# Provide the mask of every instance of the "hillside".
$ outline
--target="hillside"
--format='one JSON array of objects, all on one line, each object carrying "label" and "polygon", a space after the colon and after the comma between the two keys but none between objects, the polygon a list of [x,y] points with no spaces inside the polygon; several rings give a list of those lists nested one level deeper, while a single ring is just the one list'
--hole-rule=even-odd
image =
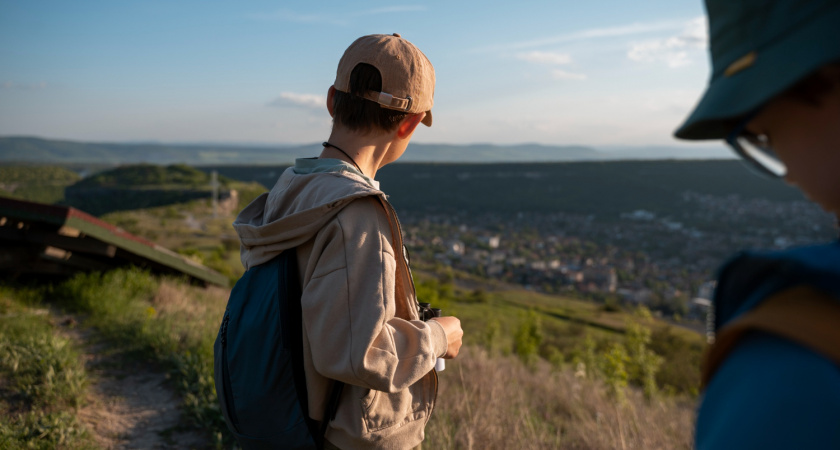
[{"label": "hillside", "polygon": [[[764,199],[772,201],[794,201],[804,199],[798,190],[778,181],[766,179],[752,173],[739,161],[726,160],[682,161],[663,160],[659,161],[627,161],[495,164],[392,164],[376,173],[382,187],[399,210],[419,213],[530,212],[553,212],[558,211],[616,217],[620,214],[642,209],[665,214],[675,214],[683,205],[683,194],[687,192],[718,196],[737,195],[746,199]],[[267,187],[272,187],[286,166],[228,166],[211,165],[200,168],[205,171],[216,170],[222,175],[241,180],[256,181]]]}]

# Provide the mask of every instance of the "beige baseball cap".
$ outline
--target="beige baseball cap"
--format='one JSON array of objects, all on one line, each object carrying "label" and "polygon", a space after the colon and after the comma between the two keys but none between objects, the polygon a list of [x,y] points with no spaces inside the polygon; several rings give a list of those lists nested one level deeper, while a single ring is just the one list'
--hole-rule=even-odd
[{"label": "beige baseball cap", "polygon": [[379,104],[384,108],[411,113],[427,112],[422,123],[431,127],[435,77],[434,68],[428,59],[418,48],[395,32],[391,35],[371,35],[360,37],[349,46],[339,62],[334,86],[336,90],[349,93],[350,77],[353,70],[360,63],[370,64],[378,70],[382,78],[382,92],[369,91],[362,97]]}]

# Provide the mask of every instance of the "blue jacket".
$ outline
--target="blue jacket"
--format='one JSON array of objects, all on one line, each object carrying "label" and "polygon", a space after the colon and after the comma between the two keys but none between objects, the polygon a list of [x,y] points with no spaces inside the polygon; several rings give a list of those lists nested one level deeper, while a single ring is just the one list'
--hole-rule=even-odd
[{"label": "blue jacket", "polygon": [[[699,409],[695,439],[697,449],[763,449],[840,448],[840,368],[833,362],[808,348],[780,337],[754,331],[741,340],[716,372],[706,389]],[[775,252],[743,252],[722,268],[715,297],[715,328],[719,329],[774,294],[797,285],[808,284],[830,295],[840,302],[840,242]]]}]

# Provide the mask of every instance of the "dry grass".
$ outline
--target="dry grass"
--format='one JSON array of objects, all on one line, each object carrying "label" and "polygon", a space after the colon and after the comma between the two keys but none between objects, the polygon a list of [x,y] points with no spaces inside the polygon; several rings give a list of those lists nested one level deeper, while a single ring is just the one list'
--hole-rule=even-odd
[{"label": "dry grass", "polygon": [[543,362],[530,369],[514,357],[490,356],[480,347],[464,347],[458,359],[448,362],[447,369],[440,374],[440,386],[436,410],[428,426],[424,447],[455,449],[664,449],[691,448],[694,412],[693,401],[666,398],[647,401],[637,390],[628,390],[625,403],[618,403],[608,395],[606,387],[600,382],[576,377],[572,370],[556,371]]},{"label": "dry grass", "polygon": [[[669,398],[646,401],[639,390],[627,390],[626,402],[619,404],[608,393],[607,387],[601,382],[576,377],[571,370],[557,370],[543,360],[530,368],[513,356],[491,356],[480,346],[463,347],[460,357],[447,363],[447,369],[440,374],[440,386],[436,410],[427,428],[425,448],[446,449],[666,449],[691,448],[694,413],[694,401]],[[159,318],[171,321],[182,333],[207,335],[204,345],[211,345],[230,291],[217,288],[200,289],[171,280],[162,280],[153,295],[152,302]]]},{"label": "dry grass", "polygon": [[214,286],[203,288],[188,285],[184,283],[168,279],[163,279],[154,293],[151,303],[157,316],[180,324],[183,326],[174,327],[182,333],[209,339],[208,336],[214,338],[225,308],[230,291]]}]

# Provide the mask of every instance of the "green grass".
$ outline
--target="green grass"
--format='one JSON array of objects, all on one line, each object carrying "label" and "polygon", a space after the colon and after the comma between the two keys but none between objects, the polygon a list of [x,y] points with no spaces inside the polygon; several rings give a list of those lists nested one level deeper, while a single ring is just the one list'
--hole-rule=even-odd
[{"label": "green grass", "polygon": [[49,449],[58,447],[71,448],[87,448],[92,445],[88,433],[76,418],[75,411],[83,403],[87,382],[87,376],[78,352],[69,339],[59,336],[50,321],[46,310],[40,308],[40,291],[29,289],[15,290],[3,288],[0,292],[0,448],[28,448]]},{"label": "green grass", "polygon": [[[465,331],[464,339],[465,345],[476,345],[503,355],[521,353],[523,342],[516,339],[535,325],[530,322],[538,321],[538,356],[556,365],[572,366],[584,357],[587,336],[593,341],[596,353],[602,356],[609,353],[614,343],[625,343],[629,331],[640,321],[636,314],[620,310],[607,312],[600,304],[561,296],[544,294],[520,289],[508,288],[496,291],[471,291],[456,288],[446,282],[441,282],[428,273],[415,272],[418,298],[442,307],[446,315],[453,315],[459,318]],[[647,347],[664,359],[655,376],[658,386],[667,392],[695,395],[699,390],[699,366],[705,344],[702,336],[695,332],[674,326],[660,320],[648,318],[643,320],[645,328],[650,329],[653,338]]]}]

